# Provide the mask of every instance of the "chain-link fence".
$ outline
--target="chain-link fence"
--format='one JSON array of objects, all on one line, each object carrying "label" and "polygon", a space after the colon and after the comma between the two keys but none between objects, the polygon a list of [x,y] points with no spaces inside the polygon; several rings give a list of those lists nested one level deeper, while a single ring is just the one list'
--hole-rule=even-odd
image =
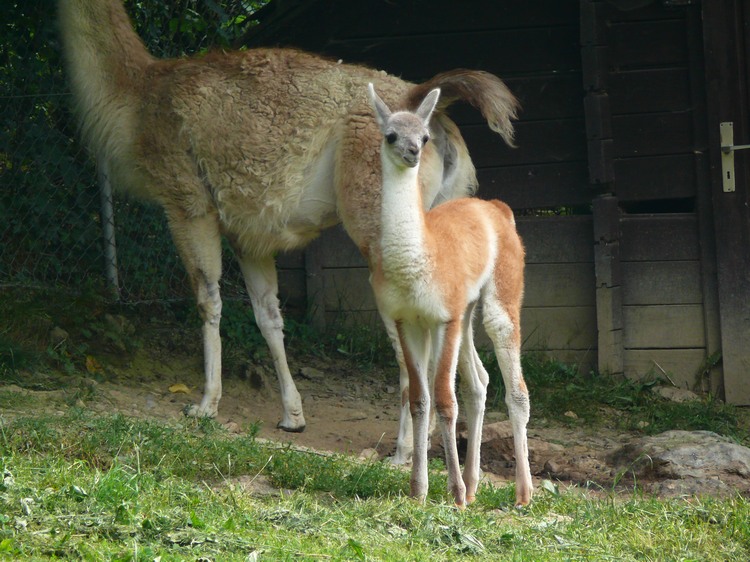
[{"label": "chain-link fence", "polygon": [[[121,299],[131,302],[185,298],[191,293],[169,234],[161,209],[115,195],[113,207],[108,210],[108,196],[102,196],[95,164],[78,142],[75,123],[70,111],[71,98],[64,74],[56,26],[54,3],[48,0],[18,0],[4,10],[0,44],[0,286],[59,287],[76,290],[84,286],[105,287],[115,274]],[[154,0],[125,2],[138,30],[151,51],[158,56],[171,56],[193,52],[214,45],[228,46],[252,24],[250,16],[262,2],[205,0],[160,1]],[[242,286],[236,267],[227,262],[224,295],[240,295]],[[114,237],[107,236],[106,225],[114,223]]]}]

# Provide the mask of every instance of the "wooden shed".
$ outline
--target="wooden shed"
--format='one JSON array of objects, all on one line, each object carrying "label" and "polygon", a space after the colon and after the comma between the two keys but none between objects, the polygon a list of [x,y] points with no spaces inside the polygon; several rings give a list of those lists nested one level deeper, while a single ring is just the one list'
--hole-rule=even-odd
[{"label": "wooden shed", "polygon": [[[503,78],[524,106],[517,128],[518,149],[507,149],[470,106],[455,106],[452,113],[466,139],[478,170],[481,198],[502,198],[513,207],[527,250],[527,287],[523,313],[524,349],[542,351],[566,361],[632,377],[667,372],[677,386],[709,389],[735,404],[750,404],[750,153],[721,147],[750,143],[748,83],[750,0],[474,0],[470,2],[439,0],[272,0],[258,15],[261,24],[246,37],[245,45],[292,46],[385,70],[417,82],[444,70],[461,67],[487,70]],[[282,286],[304,294],[317,322],[378,322],[365,264],[340,227],[327,232],[301,256],[282,257]]]}]

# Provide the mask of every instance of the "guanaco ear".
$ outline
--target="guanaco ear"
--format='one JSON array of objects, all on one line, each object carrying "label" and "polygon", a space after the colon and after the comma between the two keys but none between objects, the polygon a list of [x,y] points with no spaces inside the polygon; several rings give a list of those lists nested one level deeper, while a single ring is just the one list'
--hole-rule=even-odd
[{"label": "guanaco ear", "polygon": [[416,113],[426,124],[428,123],[437,103],[440,93],[440,88],[435,88],[429,92],[416,111]]},{"label": "guanaco ear", "polygon": [[384,133],[386,123],[390,117],[392,113],[385,103],[377,94],[372,83],[368,83],[368,91],[370,102],[375,112],[376,121]]}]

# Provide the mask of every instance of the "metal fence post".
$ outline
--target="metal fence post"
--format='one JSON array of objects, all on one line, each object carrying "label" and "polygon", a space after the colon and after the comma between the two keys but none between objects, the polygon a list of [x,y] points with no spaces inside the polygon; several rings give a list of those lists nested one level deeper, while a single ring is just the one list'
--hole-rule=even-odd
[{"label": "metal fence post", "polygon": [[106,163],[100,162],[98,166],[98,174],[100,193],[100,203],[105,262],[105,273],[108,284],[117,300],[120,298],[119,277],[117,263],[117,252],[115,236],[114,213],[113,205],[112,188],[109,179]]}]

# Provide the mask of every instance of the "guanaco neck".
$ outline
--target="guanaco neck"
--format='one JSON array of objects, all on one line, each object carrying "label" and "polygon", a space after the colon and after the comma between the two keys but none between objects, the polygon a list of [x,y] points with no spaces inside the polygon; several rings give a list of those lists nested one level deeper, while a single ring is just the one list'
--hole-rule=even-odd
[{"label": "guanaco neck", "polygon": [[408,168],[397,167],[389,159],[385,153],[388,148],[384,143],[381,150],[382,174],[383,178],[381,212],[381,256],[383,272],[389,278],[394,279],[398,278],[405,279],[423,276],[429,263],[427,250],[425,246],[426,239],[425,220],[421,191],[418,182],[418,167]]}]

